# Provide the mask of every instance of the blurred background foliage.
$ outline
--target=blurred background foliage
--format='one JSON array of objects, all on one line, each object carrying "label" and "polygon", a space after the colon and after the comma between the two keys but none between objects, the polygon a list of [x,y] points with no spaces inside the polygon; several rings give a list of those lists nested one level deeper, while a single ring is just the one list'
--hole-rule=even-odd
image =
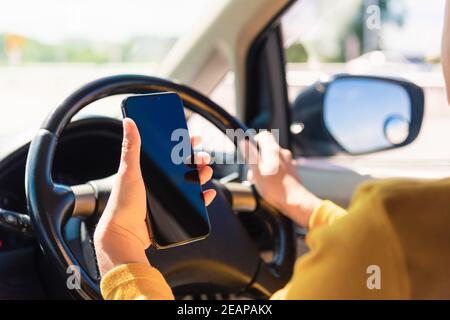
[{"label": "blurred background foliage", "polygon": [[160,38],[153,36],[134,37],[123,43],[108,43],[92,42],[81,39],[66,39],[61,43],[49,44],[31,38],[13,34],[0,34],[0,64],[6,64],[9,55],[14,56],[14,52],[20,52],[20,63],[56,63],[60,62],[79,63],[93,63],[97,64],[106,63],[137,62],[147,62],[160,61],[167,51],[175,42],[177,38]]},{"label": "blurred background foliage", "polygon": [[[383,50],[383,41],[379,35],[384,25],[389,24],[400,27],[403,25],[407,12],[404,5],[404,0],[357,0],[353,1],[349,0],[347,8],[344,6],[340,9],[353,11],[352,14],[343,15],[338,24],[328,26],[324,28],[336,28],[340,31],[334,34],[338,37],[333,44],[335,48],[331,54],[323,49],[323,39],[317,39],[313,41],[296,41],[289,46],[286,52],[286,59],[288,63],[303,63],[308,61],[309,55],[314,54],[321,62],[345,62],[352,58],[374,50]],[[378,6],[380,15],[381,29],[374,32],[367,32],[366,22],[369,14],[367,10],[372,5]],[[318,1],[320,7],[323,2],[324,11],[329,10],[327,0]],[[354,45],[353,52],[349,55],[348,48],[351,41]],[[337,9],[336,14],[340,15]]]}]

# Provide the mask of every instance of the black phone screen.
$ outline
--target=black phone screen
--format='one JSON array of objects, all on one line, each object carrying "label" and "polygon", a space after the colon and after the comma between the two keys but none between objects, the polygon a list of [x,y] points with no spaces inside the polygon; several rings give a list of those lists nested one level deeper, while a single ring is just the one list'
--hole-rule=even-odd
[{"label": "black phone screen", "polygon": [[192,162],[192,149],[189,138],[182,102],[179,96],[174,93],[158,93],[149,95],[133,96],[123,100],[122,109],[124,116],[133,119],[137,126],[141,137],[141,169],[147,193],[147,219],[153,244],[158,248],[167,248],[205,238],[210,233],[210,224],[204,201],[198,173]]}]

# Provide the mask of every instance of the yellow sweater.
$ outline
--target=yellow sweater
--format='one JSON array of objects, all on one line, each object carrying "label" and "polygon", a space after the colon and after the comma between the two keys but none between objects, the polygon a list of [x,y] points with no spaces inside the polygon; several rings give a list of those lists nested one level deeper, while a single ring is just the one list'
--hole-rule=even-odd
[{"label": "yellow sweater", "polygon": [[[435,181],[424,181],[400,179],[365,183],[354,194],[348,213],[328,200],[310,218],[310,231],[306,239],[311,251],[298,259],[291,281],[282,289],[273,295],[272,299],[450,299],[450,179]],[[150,266],[142,264],[131,264],[117,267],[106,274],[101,283],[102,294],[105,299],[174,299],[171,290],[159,271]]]}]

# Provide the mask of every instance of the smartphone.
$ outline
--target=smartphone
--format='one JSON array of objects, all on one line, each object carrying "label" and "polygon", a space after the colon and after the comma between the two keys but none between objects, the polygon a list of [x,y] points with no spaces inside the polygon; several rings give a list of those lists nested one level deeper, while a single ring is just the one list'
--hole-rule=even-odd
[{"label": "smartphone", "polygon": [[210,223],[202,192],[197,169],[192,163],[193,153],[181,98],[175,93],[168,92],[127,97],[122,103],[122,112],[124,117],[131,118],[136,123],[141,139],[141,169],[147,193],[147,221],[153,245],[158,249],[173,247],[206,238],[210,232]]}]

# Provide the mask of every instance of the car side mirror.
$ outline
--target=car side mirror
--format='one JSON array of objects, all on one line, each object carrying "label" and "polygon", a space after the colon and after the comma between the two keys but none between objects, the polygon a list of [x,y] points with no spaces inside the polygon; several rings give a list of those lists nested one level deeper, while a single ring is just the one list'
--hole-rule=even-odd
[{"label": "car side mirror", "polygon": [[291,131],[293,138],[294,146],[302,155],[317,156],[333,155],[338,153],[359,154],[366,154],[401,147],[409,144],[417,138],[422,124],[424,108],[424,94],[421,88],[410,82],[398,79],[369,76],[339,75],[330,80],[319,82],[303,91],[297,98],[293,104]]}]

